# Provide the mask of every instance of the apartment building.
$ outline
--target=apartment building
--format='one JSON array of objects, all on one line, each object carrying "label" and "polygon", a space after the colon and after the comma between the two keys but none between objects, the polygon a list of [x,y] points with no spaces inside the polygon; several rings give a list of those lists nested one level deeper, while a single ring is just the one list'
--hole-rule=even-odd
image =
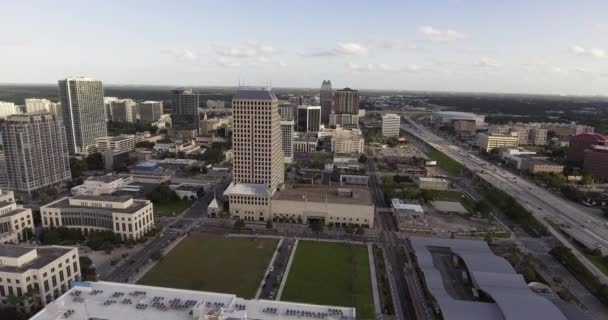
[{"label": "apartment building", "polygon": [[382,133],[383,137],[399,137],[400,127],[400,116],[396,114],[386,114],[382,116]]},{"label": "apartment building", "polygon": [[315,152],[319,143],[318,136],[313,133],[305,133],[295,132],[293,140],[293,153],[310,153]]},{"label": "apartment building", "polygon": [[63,227],[80,229],[84,233],[106,230],[112,231],[124,240],[138,240],[154,227],[153,204],[148,200],[142,200],[125,197],[110,196],[80,195],[76,196],[63,198],[48,204],[40,208],[43,228],[58,227]]},{"label": "apartment building", "polygon": [[535,174],[542,173],[563,173],[564,167],[563,165],[556,163],[551,161],[546,158],[542,157],[520,156],[521,160],[520,167],[523,170],[528,171]]},{"label": "apartment building", "polygon": [[79,281],[81,277],[78,249],[70,247],[56,246],[48,246],[32,247],[9,245],[0,245],[0,306],[6,306],[10,304],[9,297],[13,296],[22,299],[17,306],[18,310],[25,312],[30,312],[40,307],[44,307],[69,290],[69,281]]},{"label": "apartment building", "polygon": [[12,102],[8,102],[0,101],[0,119],[11,115],[20,113],[19,107]]},{"label": "apartment building", "polygon": [[50,100],[46,99],[27,98],[25,101],[25,113],[44,112],[49,112],[57,116],[61,116],[61,104],[59,103],[51,102]]},{"label": "apartment building", "polygon": [[583,168],[591,174],[593,178],[602,181],[608,181],[608,146],[593,146],[584,152],[584,157]]},{"label": "apartment building", "polygon": [[359,120],[359,116],[358,115],[348,114],[330,114],[329,119],[329,125],[333,127],[340,126],[350,126],[357,125]]},{"label": "apartment building", "polygon": [[12,115],[0,122],[1,134],[4,147],[8,188],[16,192],[29,195],[34,191],[46,187],[60,185],[71,179],[68,150],[65,129],[61,120],[51,113],[33,113],[27,114]]},{"label": "apartment building", "polygon": [[492,149],[504,147],[509,148],[513,148],[518,146],[519,138],[518,133],[504,134],[497,134],[499,133],[491,134],[482,133],[478,135],[478,140],[477,140],[479,148],[487,152],[491,151]]},{"label": "apartment building", "polygon": [[0,190],[0,243],[17,243],[21,241],[27,240],[27,230],[33,231],[34,229],[33,218],[31,209],[22,207],[21,205],[16,205],[15,198],[13,191]]},{"label": "apartment building", "polygon": [[348,130],[350,129],[337,128],[334,132],[331,142],[331,150],[336,154],[360,153],[364,153],[364,139],[361,134],[360,130],[356,129]]},{"label": "apartment building", "polygon": [[520,124],[513,125],[492,125],[488,128],[488,132],[491,133],[509,135],[512,133],[516,133],[518,138],[518,145],[545,145],[547,142],[547,136],[548,130],[534,125]]}]

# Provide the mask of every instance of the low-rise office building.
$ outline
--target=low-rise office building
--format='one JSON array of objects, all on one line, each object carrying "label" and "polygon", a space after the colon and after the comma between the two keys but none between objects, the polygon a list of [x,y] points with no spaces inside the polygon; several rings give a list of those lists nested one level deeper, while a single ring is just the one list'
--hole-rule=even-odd
[{"label": "low-rise office building", "polygon": [[271,218],[276,221],[285,220],[306,224],[317,219],[326,225],[336,225],[340,226],[351,225],[356,225],[373,228],[374,224],[374,206],[368,189],[355,187],[341,188],[323,186],[299,185],[289,185],[285,189],[275,192],[271,201],[271,215],[265,218]]},{"label": "low-rise office building", "polygon": [[92,195],[94,196],[107,194],[111,194],[118,191],[125,186],[134,182],[133,177],[129,176],[106,175],[104,176],[95,176],[87,178],[82,184],[72,188],[71,191],[72,195],[76,196],[79,195]]},{"label": "low-rise office building", "polygon": [[[250,319],[267,320],[286,320],[290,319],[309,320],[329,319],[352,320],[356,319],[356,309],[351,307],[338,307],[273,300],[244,299],[231,294],[198,291],[131,284],[106,282],[95,282],[77,283],[72,289],[34,316],[29,320],[86,319],[128,319],[167,320],[246,320]],[[117,303],[106,303],[113,300]]]},{"label": "low-rise office building", "polygon": [[40,307],[47,305],[69,290],[69,281],[80,281],[80,269],[78,249],[70,247],[54,246],[31,247],[7,245],[0,245],[0,307],[10,305],[10,296],[24,299],[18,305],[18,310],[25,312],[30,312]]},{"label": "low-rise office building", "polygon": [[490,134],[482,133],[478,135],[478,140],[477,140],[479,148],[487,152],[491,151],[492,149],[504,147],[509,148],[514,148],[518,146],[519,139],[517,133],[505,134]]},{"label": "low-rise office building", "polygon": [[528,171],[535,174],[540,173],[563,173],[564,166],[551,161],[546,158],[542,157],[522,157],[521,164],[521,169]]},{"label": "low-rise office building", "polygon": [[329,125],[334,127],[341,126],[346,126],[357,125],[359,120],[359,116],[354,114],[330,114],[329,119]]},{"label": "low-rise office building", "polygon": [[293,137],[293,153],[308,153],[315,152],[317,148],[319,141],[315,133],[304,133],[294,132]]},{"label": "low-rise office building", "polygon": [[473,119],[457,119],[452,121],[452,126],[454,130],[457,134],[467,136],[471,136],[475,134],[477,129],[477,125],[475,120]]},{"label": "low-rise office building", "polygon": [[46,228],[57,227],[63,227],[79,229],[85,233],[93,231],[112,231],[124,240],[138,240],[154,227],[153,204],[148,200],[142,200],[124,197],[79,195],[60,199],[41,207],[42,226]]},{"label": "low-rise office building", "polygon": [[448,180],[443,178],[429,177],[416,177],[415,181],[419,188],[425,190],[447,190],[449,186],[449,182]]},{"label": "low-rise office building", "polygon": [[349,130],[341,128],[337,128],[334,133],[332,137],[331,144],[331,150],[336,154],[364,153],[364,139],[361,134],[360,130],[356,129]]},{"label": "low-rise office building", "polygon": [[34,227],[33,218],[31,209],[22,207],[21,205],[16,205],[13,191],[0,190],[0,243],[15,243],[27,240],[27,232],[34,232]]}]

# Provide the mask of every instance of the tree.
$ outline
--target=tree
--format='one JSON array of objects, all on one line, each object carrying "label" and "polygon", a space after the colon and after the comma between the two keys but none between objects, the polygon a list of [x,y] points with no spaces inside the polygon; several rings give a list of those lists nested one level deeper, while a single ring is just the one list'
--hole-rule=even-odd
[{"label": "tree", "polygon": [[398,139],[395,137],[392,137],[388,138],[386,142],[388,146],[392,148],[393,147],[397,146],[398,144]]},{"label": "tree", "polygon": [[97,273],[95,268],[94,268],[92,260],[89,257],[85,256],[80,256],[79,259],[81,270],[81,276],[83,281],[97,281]]},{"label": "tree", "polygon": [[356,234],[359,235],[364,235],[365,231],[363,227],[359,226],[357,226],[356,230]]},{"label": "tree", "polygon": [[266,224],[266,229],[273,229],[273,225],[271,220],[268,220]]},{"label": "tree", "polygon": [[85,159],[87,167],[89,170],[103,170],[104,168],[104,162],[102,154],[98,152],[90,154],[85,158]]},{"label": "tree", "polygon": [[70,159],[69,157],[69,162],[72,178],[77,178],[83,175],[81,174],[88,169],[87,166],[86,161],[72,157]]},{"label": "tree", "polygon": [[354,232],[354,226],[351,224],[347,224],[344,229],[346,233],[352,235]]},{"label": "tree", "polygon": [[585,185],[589,185],[593,183],[593,180],[592,176],[588,173],[584,173],[582,177],[581,184]]},{"label": "tree", "polygon": [[313,232],[318,233],[322,233],[324,228],[324,225],[322,221],[318,220],[312,220],[310,223],[310,227]]},{"label": "tree", "polygon": [[361,154],[359,157],[358,161],[360,162],[358,163],[367,163],[368,158],[367,157],[365,154]]},{"label": "tree", "polygon": [[162,259],[163,255],[161,251],[159,250],[155,250],[150,256],[151,259],[155,261],[158,261]]},{"label": "tree", "polygon": [[152,149],[154,147],[155,143],[150,141],[141,141],[137,143],[136,142],[135,147],[140,148]]},{"label": "tree", "polygon": [[147,199],[155,203],[165,203],[169,202],[178,201],[179,199],[178,195],[165,184],[161,184],[154,189],[146,195]]}]

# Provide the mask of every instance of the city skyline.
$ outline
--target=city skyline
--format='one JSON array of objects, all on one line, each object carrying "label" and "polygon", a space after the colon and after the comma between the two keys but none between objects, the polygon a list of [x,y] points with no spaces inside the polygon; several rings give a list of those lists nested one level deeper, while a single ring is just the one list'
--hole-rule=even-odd
[{"label": "city skyline", "polygon": [[[51,83],[68,75],[87,75],[109,84],[197,86],[231,86],[241,82],[248,84],[272,83],[279,87],[297,87],[316,88],[323,79],[330,79],[336,88],[485,92],[576,94],[587,95],[606,94],[608,64],[605,41],[608,25],[603,16],[608,4],[598,1],[588,1],[584,7],[563,1],[514,1],[501,4],[461,0],[437,1],[427,3],[384,1],[377,3],[355,2],[346,7],[337,2],[323,5],[324,9],[316,15],[302,13],[319,11],[320,1],[300,3],[297,11],[272,6],[272,2],[181,2],[182,6],[172,4],[149,6],[111,2],[92,4],[71,3],[69,12],[48,3],[38,2],[33,6],[20,3],[5,3],[7,24],[15,28],[0,41],[0,83]],[[270,22],[253,19],[262,9],[277,17]],[[124,24],[108,25],[107,15]],[[144,16],[151,22],[134,24]],[[69,39],[58,35],[73,34]]]}]

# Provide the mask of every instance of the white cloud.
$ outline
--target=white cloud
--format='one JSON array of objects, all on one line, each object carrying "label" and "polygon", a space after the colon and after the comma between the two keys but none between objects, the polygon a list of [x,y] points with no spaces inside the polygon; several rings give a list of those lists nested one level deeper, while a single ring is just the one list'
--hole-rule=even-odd
[{"label": "white cloud", "polygon": [[451,29],[439,30],[441,29],[436,29],[430,26],[422,26],[418,28],[418,32],[425,36],[428,39],[434,42],[447,42],[465,39],[467,36],[466,34]]},{"label": "white cloud", "polygon": [[495,60],[490,58],[484,57],[483,56],[476,64],[477,66],[485,68],[493,68],[500,67],[500,64]]},{"label": "white cloud", "polygon": [[270,56],[279,52],[275,48],[269,45],[265,44],[261,44],[254,40],[250,40],[246,42],[244,46],[238,47],[225,47],[219,46],[215,48],[216,54],[222,57],[237,58],[245,59],[249,58],[266,59]]},{"label": "white cloud", "polygon": [[374,70],[375,68],[376,67],[372,64],[362,65],[356,63],[350,62],[348,66],[349,66],[350,69],[356,72],[370,72]]},{"label": "white cloud", "polygon": [[285,61],[281,60],[279,62],[278,60],[278,65],[283,68],[286,67],[287,67],[287,63]]},{"label": "white cloud", "polygon": [[367,56],[370,50],[365,46],[359,43],[351,42],[347,42],[345,43],[337,43],[336,47],[329,49],[325,49],[314,51],[309,54],[303,54],[306,56],[318,57],[331,56]]},{"label": "white cloud", "polygon": [[177,62],[185,63],[189,63],[194,62],[198,60],[198,54],[193,51],[189,49],[182,48],[180,49],[175,49],[165,50],[162,52],[173,56],[174,56]]},{"label": "white cloud", "polygon": [[227,59],[223,57],[219,57],[217,60],[218,65],[222,66],[223,67],[238,67],[240,66],[240,62],[236,61],[232,61]]},{"label": "white cloud", "polygon": [[348,55],[363,56],[367,56],[368,52],[368,48],[358,43],[349,42],[347,43],[338,43],[337,47],[336,47],[335,51],[341,54]]},{"label": "white cloud", "polygon": [[570,47],[570,51],[575,54],[581,56],[588,56],[596,58],[605,58],[607,57],[607,53],[604,49],[596,48],[585,48],[577,45]]},{"label": "white cloud", "polygon": [[216,53],[221,56],[225,57],[242,58],[250,58],[256,56],[257,54],[256,50],[249,48],[236,48],[232,47],[234,48],[216,48]]}]

